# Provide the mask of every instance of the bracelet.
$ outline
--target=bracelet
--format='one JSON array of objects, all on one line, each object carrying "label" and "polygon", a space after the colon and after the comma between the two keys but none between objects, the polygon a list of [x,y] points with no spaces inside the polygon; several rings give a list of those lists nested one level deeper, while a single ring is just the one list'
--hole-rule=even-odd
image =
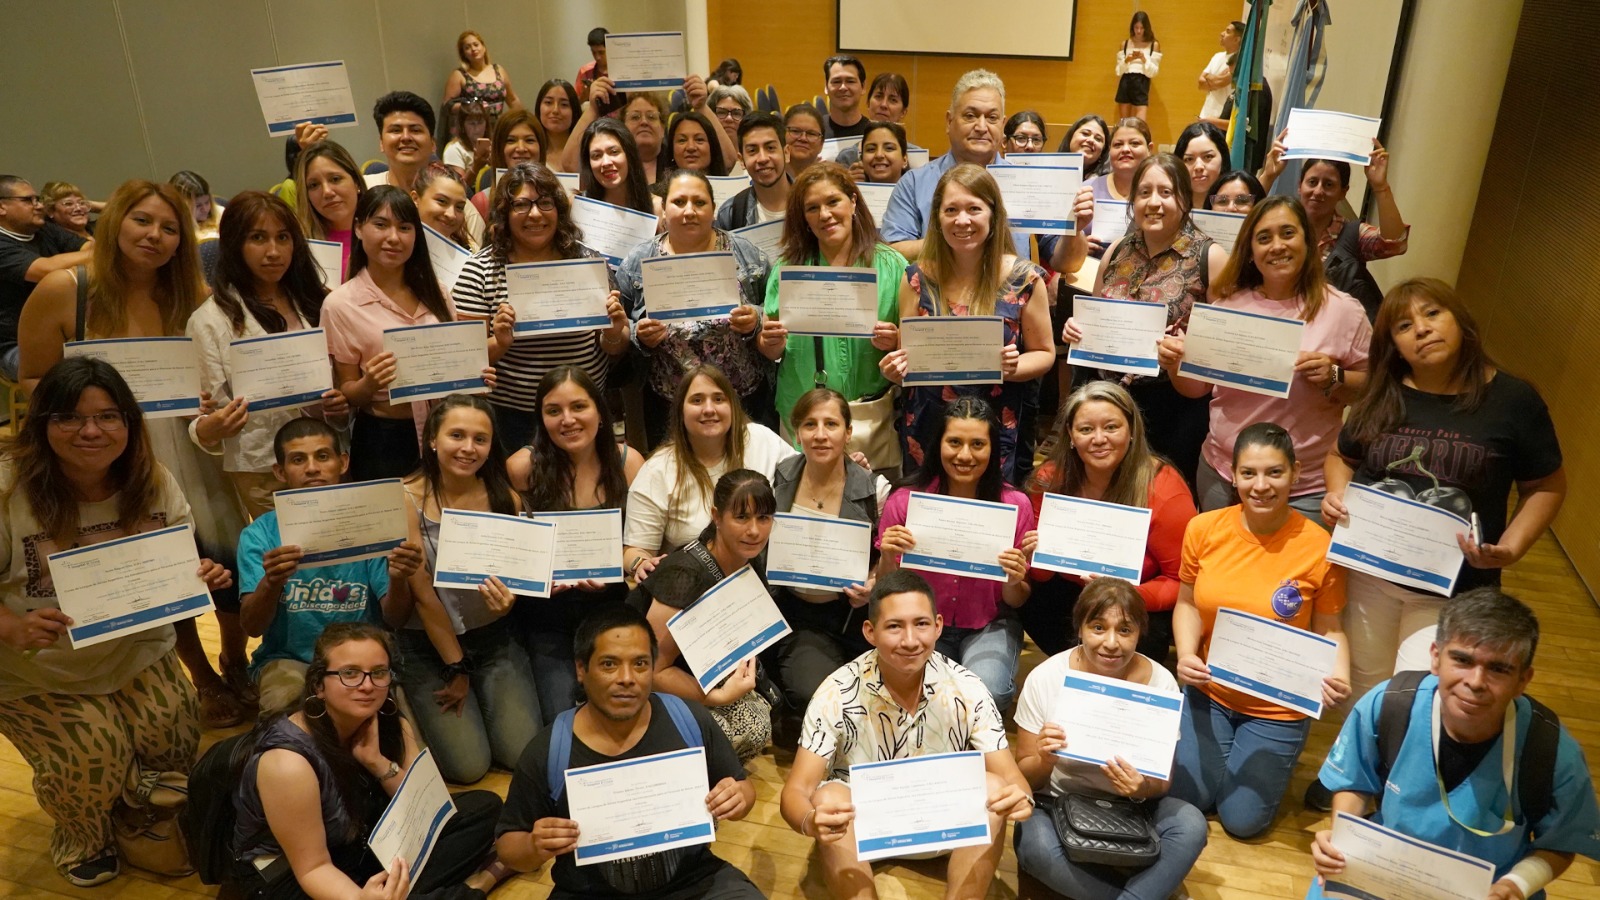
[{"label": "bracelet", "polygon": [[457,662],[444,665],[441,670],[442,679],[446,682],[452,681],[457,677],[464,675],[469,675],[474,671],[475,667],[469,657],[464,656]]},{"label": "bracelet", "polygon": [[814,806],[813,809],[807,812],[800,824],[800,833],[804,836],[810,837],[813,836],[806,829],[806,825],[807,821],[813,821],[817,810]]}]

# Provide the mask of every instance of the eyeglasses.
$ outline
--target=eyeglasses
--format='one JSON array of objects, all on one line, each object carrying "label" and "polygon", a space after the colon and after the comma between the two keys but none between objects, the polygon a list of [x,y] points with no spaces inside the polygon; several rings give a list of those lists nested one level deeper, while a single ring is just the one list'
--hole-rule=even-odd
[{"label": "eyeglasses", "polygon": [[52,413],[49,417],[50,424],[63,432],[75,434],[81,431],[89,421],[93,421],[99,430],[108,432],[119,431],[126,427],[125,415],[119,411],[109,411],[86,416],[73,413]]},{"label": "eyeglasses", "polygon": [[513,200],[510,205],[510,209],[514,214],[525,215],[532,211],[535,206],[542,212],[551,212],[555,210],[557,205],[553,198],[541,196],[537,200],[519,199]]},{"label": "eyeglasses", "polygon": [[629,124],[637,124],[646,122],[651,123],[658,123],[662,120],[659,114],[653,111],[641,113],[637,112],[628,114],[624,120]]},{"label": "eyeglasses", "polygon": [[336,676],[342,685],[351,688],[359,688],[369,677],[374,687],[387,687],[393,680],[393,671],[390,667],[382,666],[366,671],[354,666],[347,666],[334,671],[325,673],[325,677],[330,676]]},{"label": "eyeglasses", "polygon": [[0,198],[0,201],[9,200],[21,201],[26,204],[33,205],[42,205],[42,201],[39,195],[33,194],[31,195],[13,195]]},{"label": "eyeglasses", "polygon": [[743,109],[738,107],[731,108],[714,108],[714,114],[719,120],[732,121],[741,121],[745,114]]},{"label": "eyeglasses", "polygon": [[814,141],[823,139],[823,132],[814,130],[806,130],[790,128],[786,133],[791,137],[806,140]]},{"label": "eyeglasses", "polygon": [[87,201],[80,199],[73,199],[71,200],[60,200],[55,204],[57,209],[68,211],[87,210],[91,208]]},{"label": "eyeglasses", "polygon": [[1007,139],[1017,146],[1026,147],[1037,146],[1042,147],[1045,142],[1044,136],[1035,135],[1015,134]]}]

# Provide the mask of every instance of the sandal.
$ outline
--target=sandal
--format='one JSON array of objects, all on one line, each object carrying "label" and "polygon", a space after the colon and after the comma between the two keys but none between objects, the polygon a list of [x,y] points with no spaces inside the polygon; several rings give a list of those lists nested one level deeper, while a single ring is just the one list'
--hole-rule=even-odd
[{"label": "sandal", "polygon": [[120,874],[120,860],[114,849],[108,849],[98,856],[70,866],[58,867],[58,872],[69,882],[75,886],[84,888],[93,887],[109,882]]},{"label": "sandal", "polygon": [[207,729],[220,729],[237,725],[245,720],[245,712],[241,708],[238,700],[225,684],[220,682],[210,686],[197,688],[200,702],[200,717],[203,727]]}]

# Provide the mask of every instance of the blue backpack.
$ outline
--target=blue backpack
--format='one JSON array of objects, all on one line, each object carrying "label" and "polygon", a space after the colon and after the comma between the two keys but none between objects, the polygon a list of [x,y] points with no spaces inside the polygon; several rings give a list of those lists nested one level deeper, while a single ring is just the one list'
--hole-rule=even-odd
[{"label": "blue backpack", "polygon": [[[560,713],[552,726],[551,740],[547,758],[547,779],[552,804],[557,803],[564,792],[564,774],[569,764],[573,737],[573,729],[576,707]],[[703,746],[702,732],[687,703],[681,698],[671,694],[655,693],[670,716],[686,746],[692,748]]]}]

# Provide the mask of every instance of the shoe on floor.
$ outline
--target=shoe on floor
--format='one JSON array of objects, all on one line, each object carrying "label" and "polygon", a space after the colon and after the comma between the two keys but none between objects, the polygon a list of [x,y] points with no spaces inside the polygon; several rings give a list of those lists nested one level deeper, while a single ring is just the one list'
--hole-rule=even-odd
[{"label": "shoe on floor", "polygon": [[110,881],[120,875],[120,862],[115,850],[108,850],[99,856],[59,870],[63,877],[73,885],[84,888],[97,886]]},{"label": "shoe on floor", "polygon": [[1303,805],[1306,809],[1321,812],[1330,812],[1332,808],[1332,792],[1321,783],[1319,779],[1314,779],[1308,786],[1303,798]]},{"label": "shoe on floor", "polygon": [[203,727],[207,729],[220,729],[237,725],[244,721],[246,714],[235,695],[223,684],[198,689],[200,704],[200,717]]},{"label": "shoe on floor", "polygon": [[259,713],[259,693],[256,685],[249,676],[247,668],[242,664],[223,663],[220,667],[222,679],[248,715],[253,716]]}]

